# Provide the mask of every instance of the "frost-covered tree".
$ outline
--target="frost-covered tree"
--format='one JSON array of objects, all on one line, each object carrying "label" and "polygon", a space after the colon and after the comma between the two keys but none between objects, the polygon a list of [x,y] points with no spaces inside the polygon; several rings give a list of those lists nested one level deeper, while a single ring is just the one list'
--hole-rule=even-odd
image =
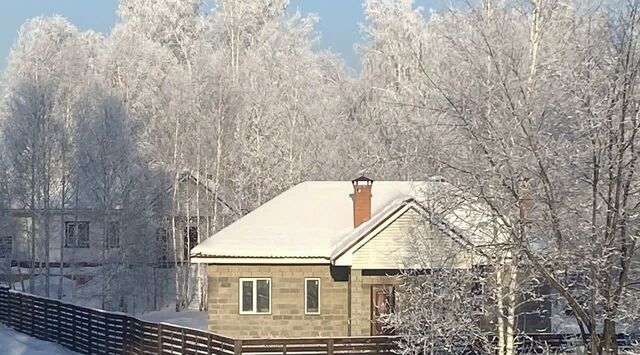
[{"label": "frost-covered tree", "polygon": [[358,80],[345,80],[340,97],[346,98],[341,100],[339,108],[344,119],[338,122],[338,159],[344,160],[337,170],[359,169],[384,179],[396,179],[417,180],[437,174],[437,168],[429,158],[432,147],[440,144],[443,139],[441,130],[421,124],[424,114],[414,101],[424,103],[426,98],[421,89],[424,85],[422,81],[416,80],[418,58],[415,51],[423,46],[425,31],[423,14],[412,6],[412,1],[373,1],[364,1],[363,9],[367,22],[362,28],[365,44],[358,47],[362,57],[362,69]]},{"label": "frost-covered tree", "polygon": [[152,176],[137,150],[132,129],[120,100],[97,85],[87,91],[82,103],[83,118],[78,127],[79,142],[77,159],[80,172],[80,183],[77,189],[83,201],[93,207],[95,217],[101,233],[98,249],[101,256],[101,278],[102,282],[101,307],[105,309],[114,309],[121,303],[126,303],[125,297],[135,296],[136,286],[129,284],[130,292],[126,292],[126,288],[119,285],[133,269],[139,277],[145,273],[139,266],[150,263],[154,256],[152,244],[154,227],[152,223],[155,219],[152,209],[153,189],[146,183]]},{"label": "frost-covered tree", "polygon": [[[413,44],[416,75],[402,88],[406,91],[400,95],[390,89],[384,91],[391,106],[416,106],[423,115],[420,125],[436,131],[445,138],[429,155],[431,162],[454,183],[489,206],[501,223],[502,232],[508,236],[513,258],[538,275],[540,281],[549,284],[575,318],[586,343],[593,354],[617,353],[615,334],[637,319],[636,298],[633,282],[637,277],[637,156],[637,49],[638,1],[608,2],[604,5],[576,1],[566,2],[537,0],[524,2],[506,1],[451,9],[449,13],[435,14],[423,24],[426,32]],[[527,216],[521,215],[518,206],[522,200],[530,201]]]},{"label": "frost-covered tree", "polygon": [[399,285],[395,291],[396,311],[384,313],[381,317],[385,324],[399,336],[398,345],[402,354],[466,354],[472,351],[483,353],[494,352],[490,334],[495,334],[495,327],[491,326],[495,309],[492,300],[503,295],[491,291],[495,288],[496,280],[492,278],[492,260],[487,254],[488,250],[476,249],[462,240],[456,240],[441,232],[437,227],[442,225],[442,217],[429,209],[424,219],[414,220],[411,231],[407,237],[402,263],[404,267],[398,277]]},{"label": "frost-covered tree", "polygon": [[[72,107],[90,67],[91,50],[96,36],[90,33],[82,34],[65,20],[59,17],[32,19],[25,23],[20,30],[16,44],[12,49],[5,75],[7,95],[5,99],[7,107],[4,133],[12,161],[9,167],[17,174],[12,176],[12,186],[16,189],[12,195],[13,202],[32,211],[33,216],[30,229],[31,259],[35,258],[37,243],[44,256],[46,281],[45,292],[47,296],[50,288],[49,282],[51,270],[49,266],[51,236],[55,233],[65,234],[63,228],[51,231],[52,221],[51,209],[62,209],[63,217],[65,205],[68,201],[67,181],[73,167],[68,157],[72,146],[69,130],[73,120]],[[44,240],[36,241],[36,228],[43,228]],[[63,248],[60,247],[60,260],[64,261]],[[31,290],[33,286],[33,266],[30,281]]]}]

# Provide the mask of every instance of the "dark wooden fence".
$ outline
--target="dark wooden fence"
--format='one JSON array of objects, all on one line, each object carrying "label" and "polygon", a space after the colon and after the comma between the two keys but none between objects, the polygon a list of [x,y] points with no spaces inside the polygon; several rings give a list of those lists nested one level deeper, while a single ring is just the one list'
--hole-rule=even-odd
[{"label": "dark wooden fence", "polygon": [[[149,355],[153,354],[226,355],[252,354],[259,355],[292,354],[306,355],[327,354],[388,354],[393,352],[396,338],[388,336],[371,337],[316,338],[260,339],[234,339],[206,331],[162,323],[144,321],[122,313],[109,312],[77,306],[59,301],[10,290],[0,286],[0,321],[18,331],[40,339],[56,343],[74,351],[85,354],[132,354]],[[517,339],[518,354],[542,353],[546,351],[553,353],[561,353],[572,350],[583,343],[579,336],[570,334],[538,334],[526,336],[522,336]],[[639,336],[619,335],[617,341],[620,348],[628,348],[638,343]],[[468,349],[468,354],[474,354],[474,350]]]},{"label": "dark wooden fence", "polygon": [[281,339],[233,339],[210,332],[167,324],[144,321],[122,313],[109,312],[77,306],[59,301],[14,291],[0,286],[0,321],[18,331],[37,338],[59,344],[74,351],[85,354],[138,354],[142,355],[161,354],[217,355],[260,354],[382,354],[389,353],[393,346],[394,337],[303,338]]},{"label": "dark wooden fence", "polygon": [[336,338],[301,338],[279,339],[248,339],[235,341],[237,346],[238,344],[242,354],[301,354],[307,355],[316,354],[390,354],[395,348],[393,341],[393,337],[379,336],[381,337],[358,337]]}]

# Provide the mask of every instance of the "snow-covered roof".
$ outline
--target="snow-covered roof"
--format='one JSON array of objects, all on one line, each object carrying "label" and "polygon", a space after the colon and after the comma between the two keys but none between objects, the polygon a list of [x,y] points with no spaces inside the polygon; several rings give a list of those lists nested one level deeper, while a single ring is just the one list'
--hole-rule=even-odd
[{"label": "snow-covered roof", "polygon": [[[301,183],[284,192],[215,234],[193,249],[191,254],[195,262],[206,262],[212,258],[272,258],[303,259],[324,260],[328,262],[345,248],[357,241],[374,226],[408,202],[441,200],[443,191],[449,194],[454,190],[450,184],[435,179],[431,181],[375,181],[372,186],[371,219],[354,229],[353,222],[353,187],[350,181],[313,181]],[[452,226],[459,224],[452,220]]]},{"label": "snow-covered roof", "polygon": [[[199,175],[195,174],[188,170],[183,170],[178,181],[183,182],[190,181],[197,185],[201,186],[207,190],[211,193],[217,192],[216,200],[229,210],[235,213],[235,209],[226,202],[226,190],[219,185],[217,186],[208,178],[203,177],[199,179],[198,178]],[[166,189],[167,194],[173,190],[173,184],[170,184]]]}]

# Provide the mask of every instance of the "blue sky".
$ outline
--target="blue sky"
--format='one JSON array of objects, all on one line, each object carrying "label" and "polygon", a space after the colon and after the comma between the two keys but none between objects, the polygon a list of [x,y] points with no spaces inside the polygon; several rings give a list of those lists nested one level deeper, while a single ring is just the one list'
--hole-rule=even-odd
[{"label": "blue sky", "polygon": [[[55,14],[62,15],[81,30],[91,29],[105,33],[111,29],[117,18],[116,12],[118,0],[5,0],[0,2],[0,71],[4,70],[9,51],[15,40],[17,32],[21,24],[29,18],[42,15],[46,16]],[[353,49],[354,44],[361,41],[361,37],[359,24],[364,21],[361,0],[290,0],[290,10],[300,10],[302,14],[316,13],[320,18],[317,28],[320,39],[320,48],[329,48],[343,57],[347,65],[355,69],[360,69],[359,58]],[[439,0],[415,0],[416,4],[423,7],[427,10],[431,7],[438,7],[445,1]]]}]

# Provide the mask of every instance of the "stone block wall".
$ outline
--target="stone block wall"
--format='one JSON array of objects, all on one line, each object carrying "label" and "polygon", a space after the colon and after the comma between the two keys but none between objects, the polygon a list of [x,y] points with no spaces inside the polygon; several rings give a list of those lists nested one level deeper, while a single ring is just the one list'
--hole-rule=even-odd
[{"label": "stone block wall", "polygon": [[397,284],[397,279],[392,276],[378,275],[380,276],[368,275],[363,275],[362,270],[352,268],[351,273],[352,301],[352,323],[351,336],[370,336],[373,322],[371,308],[372,287],[375,285],[393,285]]},{"label": "stone block wall", "polygon": [[[348,281],[334,281],[328,265],[208,265],[208,309],[208,330],[227,336],[241,338],[270,337],[305,337],[328,336],[346,336],[348,332]],[[239,279],[245,277],[271,278],[271,314],[239,314]],[[319,277],[321,281],[321,313],[317,315],[306,315],[304,308],[304,281],[305,277]]]}]

